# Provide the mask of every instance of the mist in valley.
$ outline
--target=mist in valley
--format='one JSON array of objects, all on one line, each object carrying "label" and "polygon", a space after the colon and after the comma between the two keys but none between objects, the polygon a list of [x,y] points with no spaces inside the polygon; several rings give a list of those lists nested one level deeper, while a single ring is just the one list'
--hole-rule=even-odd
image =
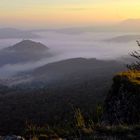
[{"label": "mist in valley", "polygon": [[[0,67],[0,74],[1,78],[6,78],[10,76],[12,76],[18,72],[21,72],[34,69],[38,67],[40,67],[46,64],[72,58],[95,58],[101,60],[122,60],[123,62],[123,58],[128,57],[128,54],[132,51],[138,49],[136,42],[139,38],[138,39],[139,35],[140,34],[131,32],[132,33],[126,32],[85,32],[85,31],[80,33],[70,34],[69,34],[66,29],[63,33],[58,31],[52,30],[54,31],[37,31],[39,32],[35,31],[31,34],[34,34],[40,38],[35,38],[31,39],[31,40],[42,43],[42,44],[46,45],[49,49],[49,53],[52,54],[51,57],[47,57],[47,56],[39,60],[33,61],[35,62],[31,62],[12,64],[7,64],[3,66]],[[24,38],[18,39],[20,38],[8,39],[0,39],[0,50],[4,49],[2,48],[7,48],[23,40],[24,40]],[[122,35],[124,38],[124,42],[121,38],[121,42],[119,39],[120,36],[120,39]]]}]

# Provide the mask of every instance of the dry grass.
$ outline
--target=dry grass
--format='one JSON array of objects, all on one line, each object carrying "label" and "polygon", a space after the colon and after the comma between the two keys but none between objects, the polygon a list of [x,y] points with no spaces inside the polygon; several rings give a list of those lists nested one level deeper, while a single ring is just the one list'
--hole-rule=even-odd
[{"label": "dry grass", "polygon": [[140,84],[140,71],[135,71],[137,70],[133,71],[128,71],[122,72],[116,75],[119,76],[129,79],[127,80],[131,80],[129,81],[137,84]]}]

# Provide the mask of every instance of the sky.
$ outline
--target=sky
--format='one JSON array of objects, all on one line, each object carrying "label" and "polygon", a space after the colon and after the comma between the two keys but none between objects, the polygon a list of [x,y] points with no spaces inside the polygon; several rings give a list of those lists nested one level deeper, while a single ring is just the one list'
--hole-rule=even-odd
[{"label": "sky", "polygon": [[30,28],[59,27],[80,26],[103,25],[114,24],[122,21],[128,19],[136,19],[140,18],[140,0],[1,0],[0,5],[0,26],[3,27],[21,27]]}]

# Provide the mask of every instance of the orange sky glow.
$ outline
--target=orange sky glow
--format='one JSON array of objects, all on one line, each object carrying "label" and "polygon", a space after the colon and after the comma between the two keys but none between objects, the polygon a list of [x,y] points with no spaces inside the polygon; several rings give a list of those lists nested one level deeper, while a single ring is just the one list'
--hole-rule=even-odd
[{"label": "orange sky glow", "polygon": [[90,0],[81,0],[81,2],[78,0],[74,0],[78,2],[69,2],[69,0],[63,0],[59,4],[57,0],[52,0],[52,2],[48,3],[44,0],[36,1],[38,0],[32,1],[34,0],[25,0],[22,4],[22,0],[15,0],[11,1],[5,0],[6,1],[0,3],[0,17],[1,25],[13,26],[42,27],[51,27],[72,26],[77,26],[94,25],[113,24],[129,18],[140,18],[140,1],[138,0],[117,0],[119,1],[111,0],[100,0],[96,2],[97,1],[94,2]]}]

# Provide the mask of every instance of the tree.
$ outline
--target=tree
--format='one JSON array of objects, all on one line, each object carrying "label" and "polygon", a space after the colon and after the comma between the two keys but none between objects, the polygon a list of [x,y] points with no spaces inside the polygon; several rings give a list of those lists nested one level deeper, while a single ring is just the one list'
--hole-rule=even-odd
[{"label": "tree", "polygon": [[[136,61],[130,64],[127,64],[127,68],[130,70],[136,70],[140,71],[140,50],[136,50],[138,51],[134,51],[130,53],[130,57],[131,56],[136,59]],[[138,41],[136,41],[139,47],[140,49],[140,42]]]}]

